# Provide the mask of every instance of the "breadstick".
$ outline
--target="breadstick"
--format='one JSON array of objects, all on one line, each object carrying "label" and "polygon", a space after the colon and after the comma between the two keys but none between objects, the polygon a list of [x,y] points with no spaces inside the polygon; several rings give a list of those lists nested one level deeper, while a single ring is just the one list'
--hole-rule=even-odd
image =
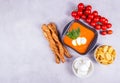
[{"label": "breadstick", "polygon": [[48,41],[49,41],[50,47],[55,55],[55,59],[56,63],[60,63],[59,57],[58,56],[59,54],[55,48],[55,44],[53,40],[52,40],[50,36],[50,32],[48,30],[48,34],[47,31],[46,33],[47,29],[46,25],[43,25],[42,28],[45,36]]},{"label": "breadstick", "polygon": [[[58,37],[55,33],[55,32],[52,28],[50,24],[48,24],[48,27],[52,34],[52,37],[54,40],[58,45],[59,52],[62,58],[63,57],[64,59],[64,50],[61,43],[60,42]],[[64,60],[61,61],[64,62],[65,62],[65,58]]]},{"label": "breadstick", "polygon": [[57,36],[58,36],[58,32],[55,24],[54,23],[50,23],[50,24]]},{"label": "breadstick", "polygon": [[[71,58],[72,57],[68,51],[64,46],[62,46],[64,50],[64,53],[67,58]],[[58,36],[58,31],[57,33],[56,25],[54,23],[50,23],[50,24],[57,36]]]},{"label": "breadstick", "polygon": [[48,40],[50,47],[53,52],[55,56],[55,60],[57,64],[58,63],[59,64],[61,60],[64,64],[65,60],[64,55],[68,58],[71,58],[72,57],[68,51],[62,44],[60,41],[59,36],[58,38],[59,33],[58,32],[55,24],[53,23],[51,23],[47,25],[45,24],[43,24],[42,27],[43,33],[47,40]]},{"label": "breadstick", "polygon": [[[48,30],[47,25],[44,24],[42,27],[42,29],[46,38],[46,40],[47,38],[50,44],[50,47],[54,53],[55,54],[56,62],[56,63],[60,63],[59,59],[60,58],[61,59],[62,59],[61,56],[60,56],[55,44],[55,43],[51,36],[49,29]],[[58,57],[59,57],[59,58],[58,58]]]},{"label": "breadstick", "polygon": [[71,58],[72,57],[66,48],[63,46],[64,50],[64,53],[67,58]]}]

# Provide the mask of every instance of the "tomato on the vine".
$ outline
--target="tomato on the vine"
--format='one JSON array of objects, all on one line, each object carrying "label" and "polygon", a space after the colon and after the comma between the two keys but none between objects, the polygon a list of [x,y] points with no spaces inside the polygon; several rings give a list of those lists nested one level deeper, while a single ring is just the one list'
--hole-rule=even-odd
[{"label": "tomato on the vine", "polygon": [[97,17],[93,18],[94,23],[95,22],[98,22],[99,21],[99,17]]},{"label": "tomato on the vine", "polygon": [[101,17],[100,20],[101,23],[105,23],[105,17]]},{"label": "tomato on the vine", "polygon": [[102,30],[106,30],[107,29],[106,25],[102,25],[101,28]]},{"label": "tomato on the vine", "polygon": [[88,15],[89,13],[90,15],[91,11],[92,10],[88,9],[84,11],[84,14]]},{"label": "tomato on the vine", "polygon": [[96,22],[93,21],[89,24],[94,27],[95,25],[96,27]]},{"label": "tomato on the vine", "polygon": [[86,16],[84,14],[80,17],[85,20],[86,18]]},{"label": "tomato on the vine", "polygon": [[88,17],[86,20],[87,23],[90,23],[91,21],[90,17],[89,19]]},{"label": "tomato on the vine", "polygon": [[108,23],[106,24],[107,28],[111,28],[112,26],[112,24],[110,23]]},{"label": "tomato on the vine", "polygon": [[98,12],[99,11],[94,10],[92,13],[92,6],[90,5],[85,6],[83,3],[79,3],[77,7],[78,7],[78,8],[77,12],[76,10],[71,12],[71,16],[74,17],[75,20],[79,20],[82,19],[87,22],[87,23],[93,27],[97,30],[100,30],[100,34],[104,35],[108,34],[112,34],[114,32],[111,30],[107,30],[112,27],[112,24],[110,23],[108,23],[108,19],[99,15]]},{"label": "tomato on the vine", "polygon": [[98,14],[98,12],[96,10],[91,13],[95,16],[99,15]]},{"label": "tomato on the vine", "polygon": [[72,11],[71,15],[74,17],[77,16],[77,11]]},{"label": "tomato on the vine", "polygon": [[78,5],[78,9],[82,10],[83,8],[84,10],[84,4],[83,3],[79,3]]},{"label": "tomato on the vine", "polygon": [[104,24],[107,24],[108,22],[107,18],[106,20],[105,18]]},{"label": "tomato on the vine", "polygon": [[101,29],[101,25],[97,24],[96,24],[95,28],[96,30],[100,30]]},{"label": "tomato on the vine", "polygon": [[108,34],[112,34],[114,32],[112,30],[108,30],[107,33]]},{"label": "tomato on the vine", "polygon": [[92,10],[92,6],[91,5],[87,5],[85,9],[88,9]]},{"label": "tomato on the vine", "polygon": [[80,16],[78,15],[74,17],[76,18],[74,19],[79,20],[80,18]]},{"label": "tomato on the vine", "polygon": [[102,31],[100,32],[102,35],[106,35],[108,33],[106,31]]},{"label": "tomato on the vine", "polygon": [[81,16],[83,12],[80,10],[79,9],[77,13],[80,17]]},{"label": "tomato on the vine", "polygon": [[88,17],[88,18],[93,19],[94,17],[94,15],[93,14],[89,14]]}]

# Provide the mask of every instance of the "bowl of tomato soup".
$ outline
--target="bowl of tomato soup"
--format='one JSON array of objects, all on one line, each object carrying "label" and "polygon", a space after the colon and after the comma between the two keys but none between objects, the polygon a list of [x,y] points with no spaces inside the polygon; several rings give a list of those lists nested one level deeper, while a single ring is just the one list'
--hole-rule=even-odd
[{"label": "bowl of tomato soup", "polygon": [[88,52],[92,50],[95,45],[97,41],[98,35],[97,31],[89,26],[82,22],[77,20],[72,20],[74,21],[69,22],[65,27],[62,34],[62,39],[63,43],[74,50],[80,54],[84,55],[88,53]]}]

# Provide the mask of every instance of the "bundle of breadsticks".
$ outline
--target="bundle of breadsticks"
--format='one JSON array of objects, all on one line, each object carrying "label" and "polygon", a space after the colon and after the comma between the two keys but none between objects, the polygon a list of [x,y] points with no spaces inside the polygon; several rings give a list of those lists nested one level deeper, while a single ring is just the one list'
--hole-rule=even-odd
[{"label": "bundle of breadsticks", "polygon": [[55,60],[57,64],[58,63],[59,64],[61,60],[64,64],[65,60],[64,56],[66,56],[67,58],[71,58],[72,57],[68,51],[63,45],[60,41],[60,40],[58,36],[58,32],[55,24],[53,23],[49,23],[48,25],[44,24],[42,26],[42,30],[44,35],[48,41],[51,49],[53,52],[55,56]]}]

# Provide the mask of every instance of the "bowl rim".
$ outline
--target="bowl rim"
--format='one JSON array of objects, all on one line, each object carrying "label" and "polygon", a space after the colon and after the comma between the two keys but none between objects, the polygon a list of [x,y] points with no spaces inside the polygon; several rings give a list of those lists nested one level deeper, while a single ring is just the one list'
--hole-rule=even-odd
[{"label": "bowl rim", "polygon": [[[75,59],[74,60],[72,63],[72,70],[76,77],[77,76],[79,78],[87,78],[92,75],[92,74],[94,70],[94,66],[92,60],[89,60],[91,59],[85,56],[81,56],[79,57],[78,57]],[[82,76],[77,74],[73,66],[74,66],[74,64],[77,60],[81,59],[85,59],[86,58],[90,61],[91,65],[91,68],[88,74],[82,77]]]},{"label": "bowl rim", "polygon": [[[93,50],[96,45],[98,38],[98,32],[96,30],[82,22],[83,21],[77,20],[73,20],[67,24],[63,30],[62,35],[62,41],[65,45],[69,47],[78,53],[82,55],[86,55],[88,53],[92,50]],[[95,35],[88,47],[85,53],[81,53],[76,50],[70,46],[68,46],[68,45],[64,43],[63,39],[68,30],[72,24],[73,23],[75,22],[80,23],[81,24],[87,28],[95,33]]]}]

